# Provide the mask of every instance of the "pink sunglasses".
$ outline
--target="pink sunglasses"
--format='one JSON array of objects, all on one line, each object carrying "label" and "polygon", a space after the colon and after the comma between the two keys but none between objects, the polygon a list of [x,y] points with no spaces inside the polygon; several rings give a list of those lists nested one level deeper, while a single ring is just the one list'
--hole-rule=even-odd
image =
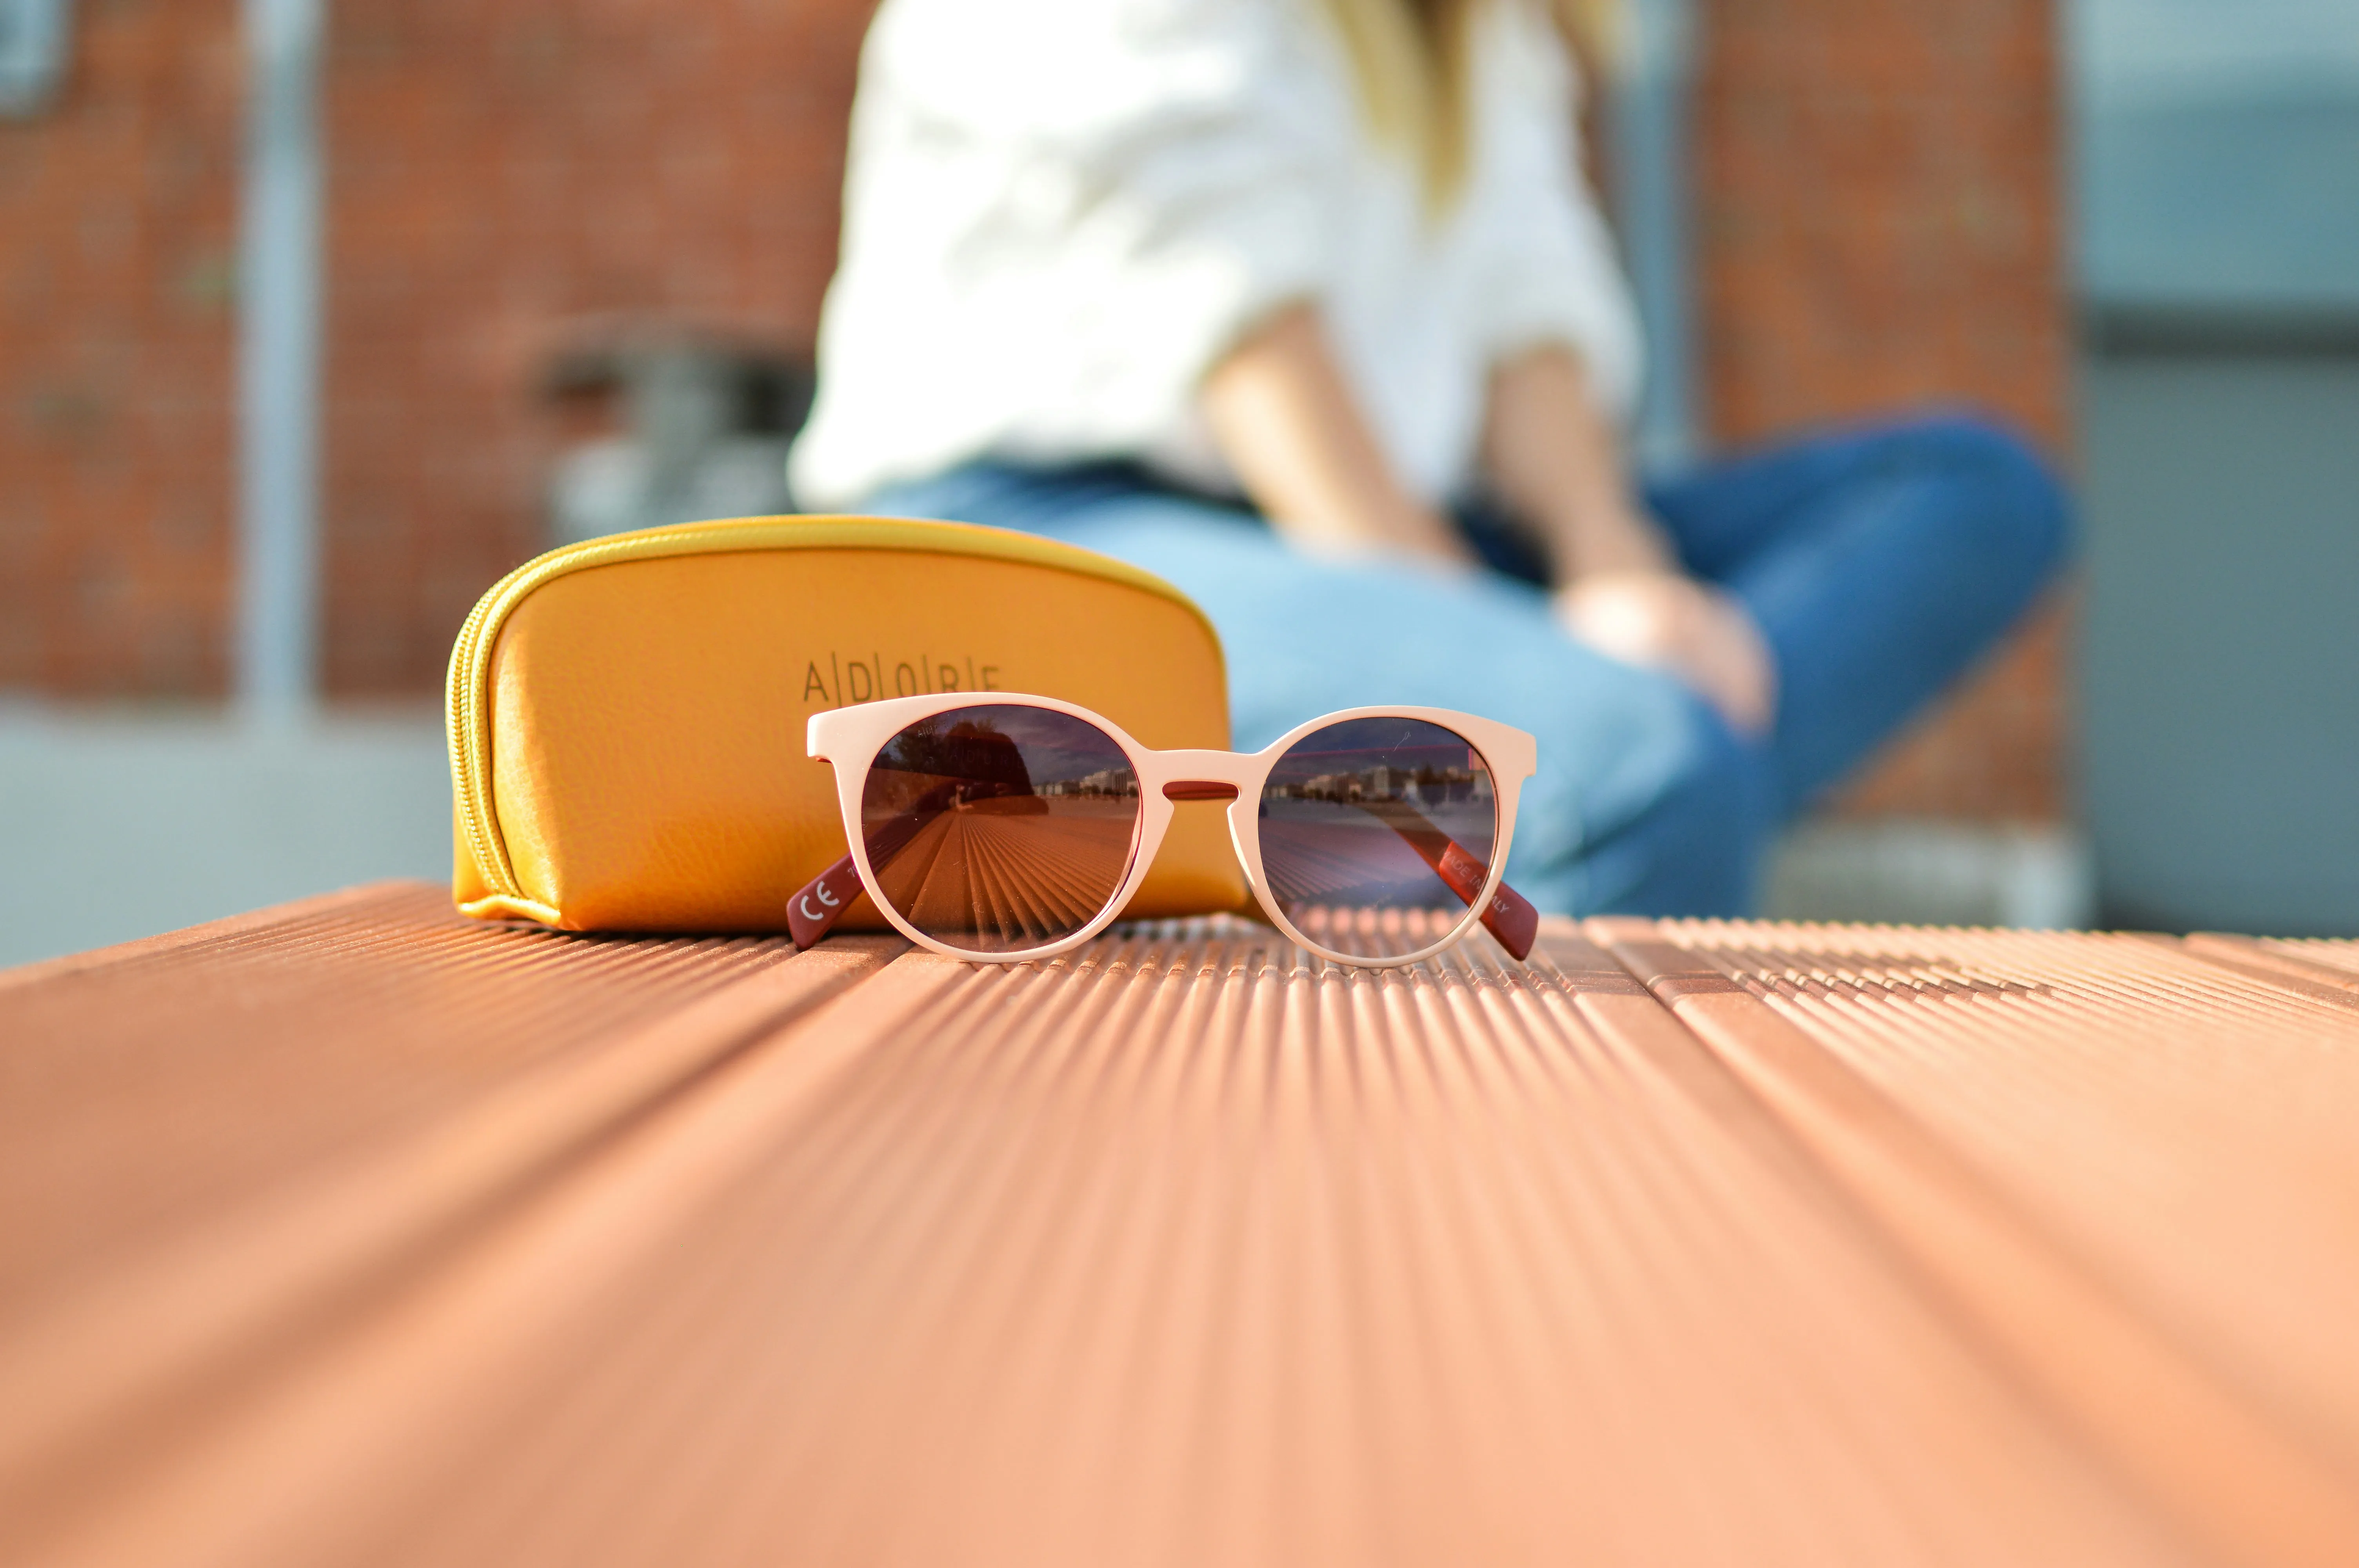
[{"label": "pink sunglasses", "polygon": [[1009,963],[1054,956],[1087,941],[1113,923],[1144,881],[1180,801],[1225,801],[1232,841],[1262,911],[1294,943],[1336,963],[1380,968],[1415,963],[1455,943],[1479,920],[1516,959],[1527,955],[1537,931],[1538,913],[1502,881],[1520,784],[1536,771],[1533,737],[1504,724],[1450,710],[1413,707],[1353,708],[1309,721],[1258,752],[1145,749],[1108,719],[1071,703],[1027,694],[963,692],[887,699],[821,712],[809,719],[808,753],[833,764],[850,853],[802,889],[789,904],[789,927],[799,948],[814,945],[864,889],[894,928],[926,948],[954,957]]}]

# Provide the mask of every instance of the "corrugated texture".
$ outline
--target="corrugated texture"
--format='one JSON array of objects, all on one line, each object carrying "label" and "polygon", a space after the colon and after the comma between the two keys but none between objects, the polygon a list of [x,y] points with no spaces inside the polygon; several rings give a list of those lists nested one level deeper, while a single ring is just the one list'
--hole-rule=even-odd
[{"label": "corrugated texture", "polygon": [[788,956],[782,943],[755,940],[579,941],[519,927],[478,934],[454,916],[439,890],[405,887],[332,899],[291,916],[241,921],[0,978],[0,1040],[7,1041],[0,1119],[0,1189],[35,1199],[12,1218],[0,1268],[0,1300],[100,1262],[109,1249],[134,1248],[351,1157],[358,1148],[435,1124],[516,1076],[594,1055],[635,1024],[665,1018],[699,993]]},{"label": "corrugated texture", "polygon": [[201,1434],[214,1405],[402,1279],[431,1268],[451,1240],[586,1155],[774,1023],[900,946],[853,941],[814,966],[777,940],[613,940],[485,927],[457,918],[440,889],[405,885],[360,892],[0,977],[0,1561],[13,1560],[7,1536],[82,1498],[103,1504],[141,1454]]},{"label": "corrugated texture", "polygon": [[2292,957],[2324,965],[2359,976],[2359,942],[2342,940],[2272,940],[2265,945],[2271,949]]},{"label": "corrugated texture", "polygon": [[2160,939],[2115,935],[1701,925],[1635,929],[1605,924],[1615,950],[1842,1178],[2002,1357],[2217,1553],[2247,1561],[2359,1563],[2359,1364],[2347,1329],[2359,1304],[2359,997]]},{"label": "corrugated texture", "polygon": [[[625,942],[463,927],[420,891],[395,889],[0,981],[6,1117],[52,1151],[28,1165],[7,1149],[0,1376],[0,1561],[52,1563],[2346,1562],[2358,1560],[2359,1358],[2333,1333],[2359,1296],[2353,1160],[2333,1136],[2359,1109],[2359,998],[2155,939],[1717,925],[1552,925],[1529,967],[1479,938],[1410,971],[1334,970],[1239,921],[1136,928],[1046,967],[967,967],[867,937],[788,959],[769,943]],[[68,1227],[15,1196],[80,1194]]]},{"label": "corrugated texture", "polygon": [[2328,1000],[2340,1000],[2341,993],[2359,998],[2359,945],[2338,941],[2265,939],[2200,932],[2185,939],[2186,947],[2210,963]]}]

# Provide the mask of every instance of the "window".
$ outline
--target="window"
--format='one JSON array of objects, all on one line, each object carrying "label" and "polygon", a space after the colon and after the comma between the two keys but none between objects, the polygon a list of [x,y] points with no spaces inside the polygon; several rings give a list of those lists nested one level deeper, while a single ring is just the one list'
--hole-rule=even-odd
[{"label": "window", "polygon": [[66,56],[68,0],[0,0],[0,114],[29,114],[45,106],[62,74]]}]

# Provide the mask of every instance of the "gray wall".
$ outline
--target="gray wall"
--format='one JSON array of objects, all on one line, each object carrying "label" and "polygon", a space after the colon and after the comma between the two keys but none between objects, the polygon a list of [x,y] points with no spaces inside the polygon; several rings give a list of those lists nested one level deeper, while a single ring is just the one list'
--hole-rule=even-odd
[{"label": "gray wall", "polygon": [[447,880],[451,861],[448,768],[440,716],[431,712],[323,718],[303,727],[246,725],[210,716],[0,709],[0,968],[131,939],[360,882],[399,877]]},{"label": "gray wall", "polygon": [[2085,803],[2104,921],[2124,925],[2359,935],[2359,355],[2181,347],[2100,349],[2085,368],[2087,598],[2083,679]]},{"label": "gray wall", "polygon": [[2082,385],[2088,595],[2083,653],[2082,799],[2104,920],[2129,925],[2359,935],[2359,7],[2345,0],[2075,0],[2068,11],[2075,106],[2080,290],[2087,324]]}]

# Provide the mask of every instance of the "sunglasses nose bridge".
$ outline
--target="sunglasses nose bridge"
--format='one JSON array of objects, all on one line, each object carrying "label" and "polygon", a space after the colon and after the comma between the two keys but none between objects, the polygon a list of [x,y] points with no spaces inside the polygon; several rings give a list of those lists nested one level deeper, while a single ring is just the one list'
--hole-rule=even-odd
[{"label": "sunglasses nose bridge", "polygon": [[1164,784],[1161,792],[1165,798],[1177,802],[1200,801],[1227,802],[1235,800],[1241,793],[1237,784],[1215,781],[1190,780],[1175,780]]},{"label": "sunglasses nose bridge", "polygon": [[1230,752],[1189,749],[1155,753],[1156,772],[1162,780],[1158,792],[1171,801],[1234,801],[1247,786],[1250,759]]}]

